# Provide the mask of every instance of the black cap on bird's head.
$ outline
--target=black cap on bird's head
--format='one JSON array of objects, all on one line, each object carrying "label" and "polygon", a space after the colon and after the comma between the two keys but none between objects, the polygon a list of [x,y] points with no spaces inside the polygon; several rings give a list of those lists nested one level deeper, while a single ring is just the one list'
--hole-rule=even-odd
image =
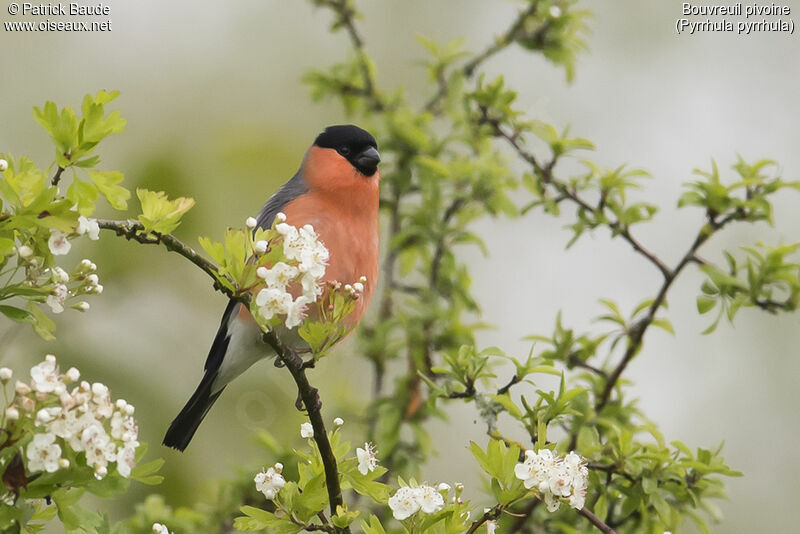
[{"label": "black cap on bird's head", "polygon": [[314,145],[323,148],[335,149],[340,155],[346,159],[362,174],[366,176],[371,176],[375,174],[380,159],[375,138],[368,132],[354,125],[338,125],[327,127],[315,140]]}]

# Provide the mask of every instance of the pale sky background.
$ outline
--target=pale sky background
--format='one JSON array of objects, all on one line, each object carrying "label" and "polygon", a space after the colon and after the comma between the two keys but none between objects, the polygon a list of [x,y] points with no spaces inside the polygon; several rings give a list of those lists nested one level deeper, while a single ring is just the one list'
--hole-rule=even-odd
[{"label": "pale sky background", "polygon": [[[181,236],[220,235],[224,226],[241,224],[295,169],[306,146],[324,125],[345,120],[336,104],[312,104],[300,77],[311,68],[324,68],[347,55],[347,38],[326,33],[331,16],[304,3],[270,0],[208,3],[143,1],[111,3],[112,33],[0,33],[0,151],[30,155],[46,166],[53,152],[30,110],[46,100],[78,106],[83,93],[116,88],[124,94],[115,104],[129,121],[127,130],[101,147],[105,169],[121,168],[131,183],[167,188],[171,196],[193,195],[199,204],[186,220]],[[588,52],[579,58],[574,84],[567,84],[562,70],[514,48],[486,64],[489,75],[503,74],[530,115],[595,141],[594,160],[610,168],[624,162],[653,173],[641,197],[662,207],[654,222],[637,229],[637,236],[672,265],[683,254],[702,219],[699,210],[674,208],[694,167],[708,168],[713,156],[730,179],[736,157],[776,159],[785,178],[800,178],[800,39],[786,33],[675,35],[682,1],[598,0],[581,4],[595,12]],[[254,458],[258,450],[250,444],[251,428],[301,419],[290,407],[294,388],[265,364],[227,391],[184,456],[157,447],[163,430],[194,388],[225,301],[211,292],[205,276],[160,250],[136,251],[136,268],[153,276],[149,281],[125,269],[134,246],[104,236],[105,256],[94,245],[77,252],[96,259],[106,291],[87,315],[67,314],[58,318],[60,340],[44,345],[24,330],[0,347],[0,361],[33,363],[47,351],[77,363],[149,414],[142,428],[143,439],[167,459],[169,493],[212,476],[231,476],[237,457]],[[691,267],[673,289],[669,312],[678,336],[652,331],[627,376],[635,383],[631,393],[668,438],[711,449],[725,440],[725,457],[746,476],[728,481],[731,500],[718,503],[726,518],[713,532],[797,532],[786,506],[800,499],[800,466],[793,446],[800,436],[796,382],[800,376],[798,315],[771,317],[748,309],[740,313],[734,326],[723,323],[712,336],[700,336],[709,319],[697,315],[694,302],[702,277]],[[598,231],[565,252],[567,220],[532,213],[517,221],[486,221],[478,229],[489,243],[490,258],[466,249],[485,320],[498,326],[479,335],[480,346],[497,345],[520,357],[528,352],[525,334],[550,332],[558,310],[576,330],[596,328],[590,320],[602,312],[598,297],[614,298],[625,311],[656,292],[661,276],[625,245]],[[378,84],[387,90],[400,83],[422,100],[425,79],[417,61],[425,56],[414,35],[445,39],[465,35],[468,47],[477,50],[509,25],[518,1],[415,1],[357,2],[364,12],[363,35],[378,67]],[[719,259],[719,251],[760,240],[772,243],[800,241],[800,196],[786,191],[776,203],[775,226],[736,227],[725,231],[703,250],[703,257]],[[481,438],[482,426],[462,437],[436,425],[437,442],[444,454],[429,466],[431,478],[450,479],[468,469],[456,463],[470,461],[463,438]],[[357,359],[342,351],[340,360],[323,362],[330,392],[349,390]],[[473,415],[458,410],[453,423]],[[10,20],[3,2],[0,20]],[[137,400],[144,386],[150,398]],[[800,3],[784,2],[799,13]],[[281,390],[283,399],[267,394]]]}]

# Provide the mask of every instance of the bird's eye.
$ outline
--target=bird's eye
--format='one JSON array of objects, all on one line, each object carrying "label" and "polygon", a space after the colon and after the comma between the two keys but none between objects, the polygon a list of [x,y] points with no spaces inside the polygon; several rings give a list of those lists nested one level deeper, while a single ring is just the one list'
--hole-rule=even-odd
[{"label": "bird's eye", "polygon": [[341,155],[346,157],[347,156],[350,154],[350,148],[346,146],[343,146],[339,148],[338,151]]}]

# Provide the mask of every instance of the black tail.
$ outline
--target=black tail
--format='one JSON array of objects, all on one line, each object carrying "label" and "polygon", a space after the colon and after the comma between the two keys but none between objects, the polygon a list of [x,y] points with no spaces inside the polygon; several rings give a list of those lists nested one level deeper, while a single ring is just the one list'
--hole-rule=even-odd
[{"label": "black tail", "polygon": [[207,371],[198,387],[185,406],[171,424],[163,440],[163,444],[181,451],[185,450],[208,411],[222,392],[223,388],[212,394],[212,385],[217,375],[216,371],[211,372]]}]

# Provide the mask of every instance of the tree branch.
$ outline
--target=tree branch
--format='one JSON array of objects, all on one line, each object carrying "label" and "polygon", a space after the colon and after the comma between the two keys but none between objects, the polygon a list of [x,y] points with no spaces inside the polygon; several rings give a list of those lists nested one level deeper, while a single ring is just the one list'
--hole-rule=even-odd
[{"label": "tree branch", "polygon": [[385,110],[387,106],[383,99],[377,91],[375,82],[364,47],[364,41],[358,31],[354,19],[357,13],[354,9],[350,7],[347,0],[324,0],[319,3],[328,7],[334,11],[338,16],[337,24],[344,27],[350,39],[353,49],[358,57],[359,67],[363,84],[362,95],[368,100],[371,110],[380,112]]},{"label": "tree branch", "polygon": [[[538,2],[532,2],[528,8],[519,12],[507,31],[496,37],[492,43],[483,51],[474,56],[471,60],[464,65],[461,71],[466,78],[471,78],[475,73],[481,64],[513,43],[522,28],[526,19],[535,13],[538,7]],[[438,79],[438,90],[428,102],[424,105],[423,109],[430,112],[437,110],[439,104],[447,93],[448,85],[444,79]]]},{"label": "tree branch", "polygon": [[56,172],[51,180],[51,185],[53,186],[57,186],[60,181],[62,173],[64,172],[65,168],[60,166],[59,166]]},{"label": "tree branch", "polygon": [[[295,354],[280,342],[274,332],[271,331],[263,334],[262,339],[274,349],[277,356],[289,371],[297,386],[299,394],[314,431],[313,437],[318,447],[323,464],[331,514],[336,515],[338,506],[342,506],[343,502],[337,462],[331,446],[321,414],[321,402],[316,388],[312,387],[308,381],[302,359]],[[350,528],[340,529],[336,528],[337,532],[350,533]]]},{"label": "tree branch", "polygon": [[696,258],[696,251],[715,233],[737,217],[732,214],[716,222],[711,216],[708,224],[701,228],[689,249],[674,269],[670,270],[668,275],[666,275],[658,294],[649,308],[647,315],[630,329],[628,345],[622,359],[610,374],[603,390],[595,406],[595,410],[599,412],[608,402],[612,392],[622,373],[641,348],[644,334],[655,318],[657,311],[665,301],[667,293],[676,279],[685,267]]},{"label": "tree branch", "polygon": [[472,523],[469,528],[464,534],[472,534],[477,531],[479,527],[488,521],[496,519],[502,511],[502,505],[496,505],[482,514],[482,515]]},{"label": "tree branch", "polygon": [[601,520],[589,510],[585,507],[578,512],[585,517],[598,529],[602,532],[608,534],[616,534],[615,530]]},{"label": "tree branch", "polygon": [[100,228],[114,231],[117,235],[142,244],[164,245],[168,250],[179,254],[194,264],[214,279],[214,288],[231,298],[242,301],[249,301],[249,294],[237,295],[228,288],[221,285],[218,280],[219,274],[216,266],[171,234],[144,233],[144,227],[140,222],[132,220],[122,221],[103,219],[96,219]]},{"label": "tree branch", "polygon": [[[506,140],[514,149],[521,158],[531,165],[544,184],[552,186],[566,199],[570,200],[580,208],[594,214],[596,209],[565,184],[553,178],[552,171],[557,161],[556,157],[544,166],[531,152],[526,150],[520,143],[519,136],[510,134],[504,130],[500,124],[486,115],[486,109],[481,121],[491,126],[497,136]],[[617,220],[608,222],[607,226],[618,233],[624,240],[628,242],[635,251],[643,256],[657,268],[666,279],[672,271],[658,257],[647,249],[632,236],[627,226]]]},{"label": "tree branch", "polygon": [[[331,512],[335,516],[337,506],[341,506],[343,502],[336,459],[333,453],[321,415],[321,404],[316,387],[312,387],[308,381],[302,360],[278,340],[274,332],[263,333],[263,339],[276,353],[280,360],[290,372],[297,386],[300,397],[307,412],[314,431],[314,439],[320,452],[324,468]],[[179,254],[200,268],[215,280],[215,288],[232,298],[247,303],[250,298],[250,294],[237,295],[217,282],[219,274],[216,266],[201,256],[191,248],[170,234],[144,233],[144,226],[138,221],[118,221],[103,219],[97,219],[100,228],[114,231],[118,235],[143,244],[162,244],[169,250]],[[336,530],[338,532],[349,533],[349,528]]]}]

